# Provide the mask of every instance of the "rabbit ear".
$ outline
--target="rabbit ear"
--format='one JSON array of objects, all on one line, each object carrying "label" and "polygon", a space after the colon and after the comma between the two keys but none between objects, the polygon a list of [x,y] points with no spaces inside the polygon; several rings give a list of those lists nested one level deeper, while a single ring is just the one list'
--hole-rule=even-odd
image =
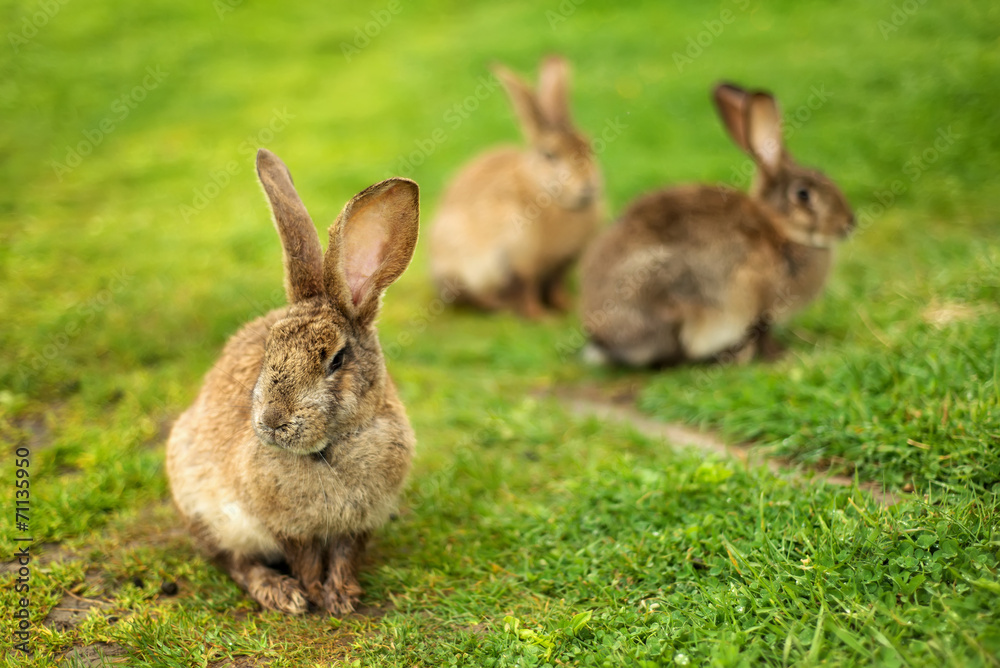
[{"label": "rabbit ear", "polygon": [[774,174],[778,169],[785,155],[781,124],[781,116],[775,99],[769,93],[757,92],[750,97],[746,111],[747,139],[750,151],[761,168],[769,174]]},{"label": "rabbit ear", "polygon": [[535,95],[531,88],[512,72],[502,65],[495,65],[494,72],[506,89],[526,137],[533,144],[537,141],[547,123]]},{"label": "rabbit ear", "polygon": [[263,147],[257,152],[256,166],[259,179],[271,206],[274,223],[278,231],[283,249],[286,290],[289,301],[293,303],[323,294],[322,265],[322,255],[318,235],[311,219],[293,185],[289,171],[281,159]]},{"label": "rabbit ear", "polygon": [[330,242],[324,261],[323,273],[326,291],[343,312],[365,327],[371,324],[378,312],[383,291],[399,277],[409,264],[417,242],[419,209],[419,191],[416,182],[403,178],[392,178],[371,186],[354,197],[345,207],[329,231]]},{"label": "rabbit ear", "polygon": [[744,151],[750,152],[750,148],[747,142],[746,123],[746,111],[750,96],[746,91],[732,84],[725,83],[715,86],[713,93],[713,99],[725,126],[734,142]]},{"label": "rabbit ear", "polygon": [[566,127],[570,125],[569,99],[569,82],[570,70],[568,62],[563,58],[556,56],[550,56],[543,61],[540,68],[540,74],[538,88],[538,103],[543,115],[551,126]]}]

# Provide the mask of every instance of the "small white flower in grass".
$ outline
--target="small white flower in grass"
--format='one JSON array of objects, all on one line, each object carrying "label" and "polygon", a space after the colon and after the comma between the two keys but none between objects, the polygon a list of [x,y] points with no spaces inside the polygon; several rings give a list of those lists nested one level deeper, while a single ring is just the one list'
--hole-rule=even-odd
[{"label": "small white flower in grass", "polygon": [[684,666],[689,665],[690,661],[689,657],[686,654],[678,652],[673,659],[677,665]]},{"label": "small white flower in grass", "polygon": [[741,604],[736,607],[736,612],[741,613],[743,613],[745,610],[744,605]]}]

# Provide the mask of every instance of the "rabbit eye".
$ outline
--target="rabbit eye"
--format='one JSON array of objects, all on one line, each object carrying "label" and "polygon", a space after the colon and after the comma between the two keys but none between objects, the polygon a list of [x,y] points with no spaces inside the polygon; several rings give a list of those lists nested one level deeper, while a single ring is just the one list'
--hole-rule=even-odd
[{"label": "rabbit eye", "polygon": [[796,192],[796,196],[799,202],[807,205],[810,201],[810,193],[808,188],[799,188]]},{"label": "rabbit eye", "polygon": [[542,153],[545,158],[550,161],[555,161],[557,156],[554,152],[547,150],[543,150]]},{"label": "rabbit eye", "polygon": [[342,348],[332,357],[328,363],[327,370],[328,375],[331,375],[342,367],[345,355],[346,348]]}]

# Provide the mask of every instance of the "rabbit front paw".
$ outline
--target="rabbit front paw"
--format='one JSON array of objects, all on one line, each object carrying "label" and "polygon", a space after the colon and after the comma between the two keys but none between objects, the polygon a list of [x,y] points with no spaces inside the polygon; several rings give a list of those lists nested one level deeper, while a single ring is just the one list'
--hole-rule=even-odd
[{"label": "rabbit front paw", "polygon": [[305,592],[298,581],[290,577],[269,569],[262,569],[250,579],[248,590],[249,594],[265,609],[275,610],[288,614],[296,615],[303,614],[307,611],[309,603]]}]

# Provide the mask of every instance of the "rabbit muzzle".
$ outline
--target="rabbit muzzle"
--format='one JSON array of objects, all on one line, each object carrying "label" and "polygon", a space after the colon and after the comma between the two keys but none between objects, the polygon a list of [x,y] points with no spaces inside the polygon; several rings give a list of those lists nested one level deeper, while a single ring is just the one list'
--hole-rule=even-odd
[{"label": "rabbit muzzle", "polygon": [[252,413],[252,427],[259,441],[264,445],[301,455],[311,454],[324,448],[327,442],[325,430],[317,425],[317,423],[325,424],[325,420],[318,415],[313,415],[314,411],[302,408],[294,411],[273,401],[254,406]]},{"label": "rabbit muzzle", "polygon": [[261,441],[268,445],[281,447],[279,441],[285,440],[292,429],[291,419],[286,412],[273,404],[269,404],[256,415],[253,422],[254,429]]}]

